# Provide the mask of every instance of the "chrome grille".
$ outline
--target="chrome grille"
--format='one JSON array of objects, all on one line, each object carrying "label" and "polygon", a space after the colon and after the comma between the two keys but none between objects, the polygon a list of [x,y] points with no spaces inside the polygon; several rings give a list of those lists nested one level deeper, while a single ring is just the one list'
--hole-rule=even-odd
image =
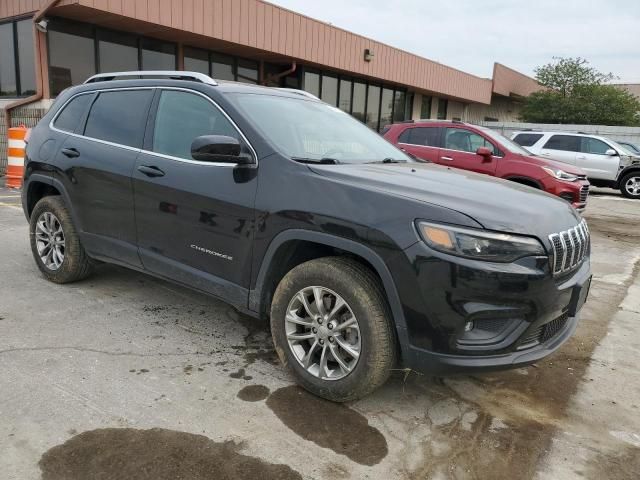
[{"label": "chrome grille", "polygon": [[582,203],[586,202],[588,197],[589,191],[589,185],[586,185],[582,186],[580,191],[579,198],[580,203]]},{"label": "chrome grille", "polygon": [[549,236],[550,241],[553,248],[553,254],[551,258],[551,264],[553,268],[553,274],[559,274],[568,271],[580,264],[588,251],[590,239],[589,230],[585,220],[573,228],[565,231],[553,234]]}]

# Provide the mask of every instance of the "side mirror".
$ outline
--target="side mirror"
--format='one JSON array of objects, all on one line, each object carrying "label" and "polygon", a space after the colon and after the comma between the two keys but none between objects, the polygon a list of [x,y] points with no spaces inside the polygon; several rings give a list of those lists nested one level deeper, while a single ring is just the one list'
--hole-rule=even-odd
[{"label": "side mirror", "polygon": [[243,154],[242,150],[242,146],[239,140],[233,137],[217,135],[206,135],[198,137],[192,142],[191,149],[192,158],[199,161],[211,162],[230,163],[244,165],[254,163],[250,155]]},{"label": "side mirror", "polygon": [[489,148],[485,147],[480,147],[476,150],[476,154],[484,158],[485,159],[489,159],[493,156],[493,152]]},{"label": "side mirror", "polygon": [[608,149],[605,153],[606,155],[613,156],[617,156],[618,154],[618,152],[614,149]]}]

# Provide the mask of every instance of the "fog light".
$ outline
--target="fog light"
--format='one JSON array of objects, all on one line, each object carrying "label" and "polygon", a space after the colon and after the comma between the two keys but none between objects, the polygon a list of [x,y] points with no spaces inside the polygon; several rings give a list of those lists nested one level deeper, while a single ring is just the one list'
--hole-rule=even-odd
[{"label": "fog light", "polygon": [[468,321],[470,322],[466,322],[464,329],[465,332],[467,332],[471,331],[474,327],[474,322],[472,321]]}]

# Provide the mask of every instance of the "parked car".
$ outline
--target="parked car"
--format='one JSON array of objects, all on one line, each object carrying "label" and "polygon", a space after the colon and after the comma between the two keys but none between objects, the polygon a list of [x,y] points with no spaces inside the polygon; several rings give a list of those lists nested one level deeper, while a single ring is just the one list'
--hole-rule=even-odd
[{"label": "parked car", "polygon": [[640,147],[636,144],[624,141],[618,141],[617,143],[625,148],[631,153],[636,156],[640,156]]},{"label": "parked car", "polygon": [[26,172],[22,200],[30,231],[31,250],[39,270],[51,282],[68,283],[88,277],[98,261],[113,263],[212,294],[252,317],[269,319],[276,353],[301,385],[315,394],[334,401],[347,401],[366,395],[382,384],[394,368],[407,368],[435,374],[515,367],[536,362],[559,348],[573,334],[590,286],[590,239],[587,224],[567,202],[525,186],[416,161],[347,114],[306,93],[233,83],[218,83],[203,74],[184,72],[130,72],[122,74],[100,74],[60,94],[53,107],[32,131],[26,150]]},{"label": "parked car", "polygon": [[528,131],[524,132],[515,132],[512,136],[513,140],[534,154],[578,167],[585,170],[592,185],[619,189],[623,195],[629,198],[640,199],[640,156],[635,155],[620,144],[608,138],[596,135],[562,132],[541,132]]},{"label": "parked car", "polygon": [[471,171],[501,178],[542,190],[565,199],[579,210],[583,210],[586,205],[589,189],[589,183],[584,172],[578,168],[532,156],[529,152],[494,130],[457,121],[411,121],[391,125],[384,134],[385,138],[405,151],[430,162]]}]

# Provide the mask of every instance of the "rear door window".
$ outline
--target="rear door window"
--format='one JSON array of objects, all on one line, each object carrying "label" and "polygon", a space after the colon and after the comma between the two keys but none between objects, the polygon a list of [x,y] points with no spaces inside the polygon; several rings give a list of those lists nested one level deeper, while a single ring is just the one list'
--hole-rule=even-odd
[{"label": "rear door window", "polygon": [[399,137],[399,142],[412,145],[439,147],[439,142],[440,128],[436,127],[413,127],[405,130]]},{"label": "rear door window", "polygon": [[594,138],[586,137],[582,137],[581,150],[582,153],[594,154],[605,155],[608,150],[613,149],[609,145],[602,141]]},{"label": "rear door window", "polygon": [[532,146],[539,140],[543,137],[543,134],[522,133],[515,136],[513,140],[520,145],[526,147]]},{"label": "rear door window", "polygon": [[89,114],[84,132],[85,136],[135,148],[141,148],[150,104],[153,94],[153,90],[148,89],[144,90],[129,90],[101,92],[94,103]]},{"label": "rear door window", "polygon": [[571,135],[553,135],[542,148],[546,149],[576,152],[580,151],[580,137]]},{"label": "rear door window", "polygon": [[205,98],[199,95],[186,92],[165,90],[161,94],[157,109],[153,139],[153,151],[162,154],[184,159],[192,159],[191,152],[191,144],[195,138],[205,135],[217,135],[228,136],[239,139],[239,133],[221,111]]},{"label": "rear door window", "polygon": [[93,98],[93,94],[82,94],[72,99],[62,110],[55,119],[54,126],[56,128],[67,132],[74,133],[79,126],[80,122],[83,118],[90,103]]}]

